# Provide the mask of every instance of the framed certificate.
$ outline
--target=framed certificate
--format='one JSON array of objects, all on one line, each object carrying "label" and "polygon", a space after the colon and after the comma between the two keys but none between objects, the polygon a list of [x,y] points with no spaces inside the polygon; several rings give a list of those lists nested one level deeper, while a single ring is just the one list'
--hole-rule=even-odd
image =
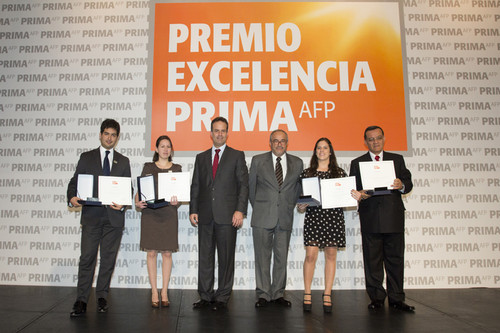
[{"label": "framed certificate", "polygon": [[148,208],[156,209],[162,207],[169,205],[169,202],[162,199],[156,199],[156,188],[153,175],[147,175],[142,177],[137,177],[138,192],[140,201],[145,201]]},{"label": "framed certificate", "polygon": [[351,194],[351,190],[356,189],[356,181],[354,176],[350,177],[346,177],[327,179],[321,179],[320,181],[322,204],[322,208],[325,209],[347,207],[356,207],[358,203],[356,199],[353,198]]},{"label": "framed certificate", "polygon": [[101,201],[97,198],[93,198],[94,176],[90,174],[79,174],[77,180],[77,196],[83,200],[77,200],[81,205],[94,206],[98,206],[102,205]]},{"label": "framed certificate", "polygon": [[119,205],[132,205],[132,201],[131,178],[129,177],[99,176],[98,181],[99,186],[98,188],[99,198],[104,205],[111,205],[115,203]]},{"label": "framed certificate", "polygon": [[190,202],[190,172],[169,172],[167,173],[158,173],[158,198],[170,201],[172,196],[176,196],[179,202]]},{"label": "framed certificate", "polygon": [[363,189],[367,191],[368,194],[372,195],[376,195],[389,194],[392,189],[392,184],[396,178],[394,166],[394,163],[391,159],[386,161],[360,162],[359,165],[361,178]]}]

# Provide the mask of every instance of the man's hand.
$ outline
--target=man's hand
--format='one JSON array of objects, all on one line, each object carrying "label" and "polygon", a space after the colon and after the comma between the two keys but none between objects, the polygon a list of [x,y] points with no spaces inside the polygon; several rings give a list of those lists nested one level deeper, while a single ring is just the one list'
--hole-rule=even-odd
[{"label": "man's hand", "polygon": [[76,197],[72,197],[70,201],[71,205],[74,207],[79,207],[81,206],[79,202],[78,204],[78,201],[81,200],[81,198],[74,196]]},{"label": "man's hand", "polygon": [[198,214],[190,214],[189,219],[191,223],[194,227],[197,227],[198,225]]},{"label": "man's hand", "polygon": [[243,224],[243,213],[238,211],[235,211],[233,215],[232,221],[232,225],[237,228],[241,227]]},{"label": "man's hand", "polygon": [[401,180],[397,178],[394,181],[393,186],[392,184],[393,188],[393,189],[397,190],[401,190],[403,188],[403,184]]}]

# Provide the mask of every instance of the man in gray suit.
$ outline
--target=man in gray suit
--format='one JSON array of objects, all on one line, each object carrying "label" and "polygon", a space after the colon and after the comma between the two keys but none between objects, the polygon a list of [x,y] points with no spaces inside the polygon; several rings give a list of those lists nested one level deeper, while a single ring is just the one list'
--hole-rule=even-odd
[{"label": "man in gray suit", "polygon": [[[271,152],[254,156],[251,163],[249,179],[249,199],[253,208],[251,222],[253,233],[255,259],[256,291],[258,300],[255,305],[258,308],[267,306],[270,301],[288,308],[292,303],[284,298],[284,292],[286,285],[287,259],[295,206],[301,191],[299,177],[303,169],[303,163],[300,158],[286,153],[288,142],[288,134],[284,131],[279,129],[272,132],[270,136],[270,142]],[[274,255],[272,277],[270,268],[272,255]]]},{"label": "man in gray suit", "polygon": [[[234,280],[234,264],[237,229],[242,226],[244,216],[247,212],[248,200],[248,171],[243,152],[231,148],[226,145],[228,133],[228,121],[222,117],[212,119],[211,128],[211,136],[213,143],[213,147],[197,155],[196,157],[191,188],[190,215],[190,221],[193,226],[198,227],[199,254],[198,271],[198,291],[201,299],[192,305],[196,309],[210,306],[214,310],[225,309],[230,297]],[[216,247],[218,258],[218,289],[214,292],[215,254]]]},{"label": "man in gray suit", "polygon": [[[81,216],[81,253],[78,272],[77,298],[70,316],[75,317],[85,314],[93,280],[98,251],[100,248],[99,272],[96,286],[97,312],[107,312],[107,298],[112,274],[114,270],[116,259],[120,244],[124,227],[125,207],[114,204],[107,206],[83,206]],[[120,124],[112,119],[107,119],[102,122],[99,137],[101,144],[99,148],[81,154],[74,175],[68,185],[67,193],[68,205],[72,207],[79,207],[81,198],[77,192],[77,182],[79,174],[90,174],[94,176],[93,197],[98,197],[98,176],[103,175],[107,176],[130,177],[131,173],[129,159],[114,150],[115,145],[117,144],[120,132]]]}]

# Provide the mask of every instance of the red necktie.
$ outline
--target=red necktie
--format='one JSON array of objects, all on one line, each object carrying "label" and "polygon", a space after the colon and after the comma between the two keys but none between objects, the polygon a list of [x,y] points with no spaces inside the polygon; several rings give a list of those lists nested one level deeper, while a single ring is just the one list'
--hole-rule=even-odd
[{"label": "red necktie", "polygon": [[378,161],[380,161],[380,156],[375,156],[375,160]]},{"label": "red necktie", "polygon": [[212,168],[213,178],[214,180],[215,178],[215,177],[219,162],[219,155],[220,149],[215,149],[215,154]]}]

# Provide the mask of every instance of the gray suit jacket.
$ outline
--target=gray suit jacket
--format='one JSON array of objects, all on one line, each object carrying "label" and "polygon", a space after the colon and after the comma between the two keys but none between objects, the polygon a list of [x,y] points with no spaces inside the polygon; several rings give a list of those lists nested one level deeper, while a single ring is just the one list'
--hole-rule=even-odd
[{"label": "gray suit jacket", "polygon": [[248,170],[246,165],[244,153],[226,146],[219,163],[215,179],[212,179],[212,165],[211,148],[199,154],[196,157],[191,188],[190,214],[198,214],[199,223],[204,224],[208,224],[213,220],[219,224],[232,224],[232,217],[235,211],[239,211],[246,215],[248,203]]},{"label": "gray suit jacket", "polygon": [[[93,197],[98,197],[98,176],[103,174],[100,152],[99,148],[83,153],[82,153],[78,162],[75,172],[68,185],[67,194],[67,200],[70,201],[72,197],[77,196],[77,180],[79,174],[90,174],[94,175]],[[118,211],[106,206],[82,206],[81,225],[96,225],[100,223],[100,218],[108,215],[111,224],[115,227],[124,227],[124,212]],[[113,152],[113,162],[110,176],[123,177],[131,177],[131,173],[129,159],[116,151]],[[85,200],[87,198],[81,198]]]},{"label": "gray suit jacket", "polygon": [[301,192],[301,185],[299,177],[303,169],[303,163],[301,159],[293,155],[287,154],[287,172],[282,187],[280,188],[276,179],[271,152],[266,153],[254,156],[251,163],[249,179],[249,198],[253,208],[251,222],[251,227],[258,227],[270,229],[275,227],[279,223],[280,227],[285,230],[291,230],[293,223],[293,212],[298,198]]}]

